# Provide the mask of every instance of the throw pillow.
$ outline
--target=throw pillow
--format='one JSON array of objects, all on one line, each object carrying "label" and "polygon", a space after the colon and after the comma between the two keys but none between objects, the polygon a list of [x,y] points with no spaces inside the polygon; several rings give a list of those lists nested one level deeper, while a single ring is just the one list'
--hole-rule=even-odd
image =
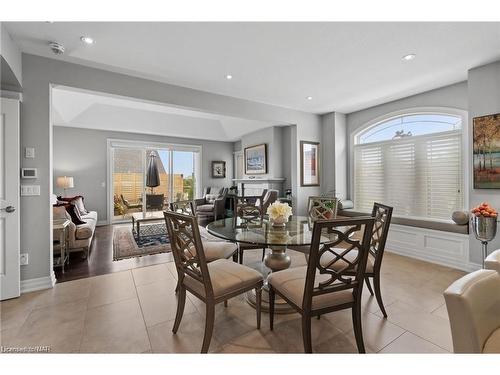
[{"label": "throw pillow", "polygon": [[82,220],[80,213],[78,209],[75,205],[69,204],[67,204],[63,207],[65,207],[67,211],[71,218],[72,222],[76,225],[79,225],[87,223],[86,222]]},{"label": "throw pillow", "polygon": [[217,198],[218,198],[218,194],[208,194],[205,196],[206,202],[210,204],[214,203]]},{"label": "throw pillow", "polygon": [[62,201],[67,202],[74,205],[79,209],[80,215],[85,215],[89,213],[89,211],[85,208],[84,204],[84,200],[83,196],[79,195],[78,196],[70,197],[57,197],[58,200]]}]

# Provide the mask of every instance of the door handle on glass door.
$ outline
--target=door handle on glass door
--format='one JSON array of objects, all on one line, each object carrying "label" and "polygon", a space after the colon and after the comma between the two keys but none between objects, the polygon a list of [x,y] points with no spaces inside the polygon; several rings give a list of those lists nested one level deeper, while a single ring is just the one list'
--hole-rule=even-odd
[{"label": "door handle on glass door", "polygon": [[7,206],[6,208],[0,208],[0,211],[6,211],[7,213],[11,213],[15,212],[15,207],[11,206]]}]

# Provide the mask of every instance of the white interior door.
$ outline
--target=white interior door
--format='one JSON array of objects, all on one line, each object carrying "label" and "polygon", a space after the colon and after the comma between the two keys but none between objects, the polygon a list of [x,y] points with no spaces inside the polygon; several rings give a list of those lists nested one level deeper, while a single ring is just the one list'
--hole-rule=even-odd
[{"label": "white interior door", "polygon": [[19,178],[19,148],[19,100],[1,98],[0,115],[0,300],[18,297],[20,293],[20,266],[19,262],[20,250],[20,238],[19,197],[20,193]]}]

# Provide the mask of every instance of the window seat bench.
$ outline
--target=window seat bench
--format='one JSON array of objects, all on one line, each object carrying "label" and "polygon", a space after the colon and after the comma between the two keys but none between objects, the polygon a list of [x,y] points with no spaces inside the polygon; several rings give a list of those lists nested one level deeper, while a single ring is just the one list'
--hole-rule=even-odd
[{"label": "window seat bench", "polygon": [[[391,222],[393,224],[429,229],[434,230],[469,235],[469,225],[460,225],[450,222],[451,223],[419,219],[410,218],[398,217],[393,216]],[[352,209],[344,209],[337,212],[339,216],[353,217],[370,215],[370,213],[356,211]]]}]

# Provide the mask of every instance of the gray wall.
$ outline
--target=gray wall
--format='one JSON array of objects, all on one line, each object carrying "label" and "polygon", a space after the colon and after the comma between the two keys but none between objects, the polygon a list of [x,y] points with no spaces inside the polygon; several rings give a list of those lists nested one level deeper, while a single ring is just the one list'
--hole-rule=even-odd
[{"label": "gray wall", "polygon": [[267,144],[267,174],[258,175],[259,178],[272,177],[282,177],[282,138],[277,135],[282,131],[276,127],[269,127],[244,135],[241,140],[241,149],[244,153],[245,148],[262,144]]},{"label": "gray wall", "polygon": [[[50,117],[50,84],[57,84],[111,94],[125,96],[187,108],[236,117],[270,122],[296,125],[293,135],[292,181],[296,181],[299,170],[297,165],[299,140],[303,138],[308,140],[319,141],[321,137],[320,118],[316,115],[294,110],[162,83],[103,70],[27,54],[22,54],[23,93],[24,100],[21,106],[21,150],[25,147],[35,147],[37,157],[33,159],[21,159],[22,167],[38,167],[39,177],[34,183],[41,185],[41,197],[21,197],[21,251],[29,254],[30,264],[21,268],[21,280],[51,276],[52,270],[52,233],[51,229],[52,209],[50,203],[50,195],[52,191],[52,133]],[[320,188],[296,188],[296,212],[304,213],[308,195],[319,194]]]},{"label": "gray wall", "polygon": [[[470,70],[468,76],[469,121],[469,168],[472,168],[472,118],[479,116],[500,113],[500,61],[495,63],[476,68]],[[473,175],[471,171],[470,177],[469,194],[469,207],[474,207],[483,201],[487,201],[495,208],[500,208],[500,191],[493,189],[473,189]],[[477,263],[481,264],[481,245],[471,233],[470,238],[470,248],[471,259]],[[500,235],[497,235],[496,239],[489,244],[489,251],[500,248]]]},{"label": "gray wall", "polygon": [[292,132],[293,126],[287,126],[282,128],[282,175],[277,177],[284,177],[285,181],[283,185],[283,189],[291,189],[295,190],[294,186],[292,183],[292,161],[291,163],[292,155]]},{"label": "gray wall", "polygon": [[321,178],[322,176],[322,189],[324,193],[330,192],[335,190],[335,179],[336,175],[335,156],[335,113],[330,113],[322,115],[322,144],[320,145],[322,158],[320,167],[322,171]]},{"label": "gray wall", "polygon": [[321,148],[322,160],[321,167],[323,180],[321,184],[323,193],[330,193],[335,192],[336,198],[345,199],[347,195],[347,158],[348,160],[347,144],[346,115],[335,112],[322,115],[322,141]]},{"label": "gray wall", "polygon": [[[55,177],[67,175],[74,177],[75,189],[68,191],[68,195],[80,194],[84,196],[87,208],[98,212],[99,221],[107,220],[107,187],[101,184],[107,182],[107,139],[116,139],[196,145],[202,146],[201,173],[202,177],[201,186],[230,186],[232,173],[232,152],[233,144],[229,142],[208,141],[182,138],[147,135],[128,133],[82,129],[56,126],[54,130],[53,146],[53,182],[55,187]],[[226,161],[226,179],[212,179],[211,174],[211,163],[215,160]],[[59,195],[60,189],[54,187],[54,192]],[[77,139],[78,145],[74,145]]]}]

